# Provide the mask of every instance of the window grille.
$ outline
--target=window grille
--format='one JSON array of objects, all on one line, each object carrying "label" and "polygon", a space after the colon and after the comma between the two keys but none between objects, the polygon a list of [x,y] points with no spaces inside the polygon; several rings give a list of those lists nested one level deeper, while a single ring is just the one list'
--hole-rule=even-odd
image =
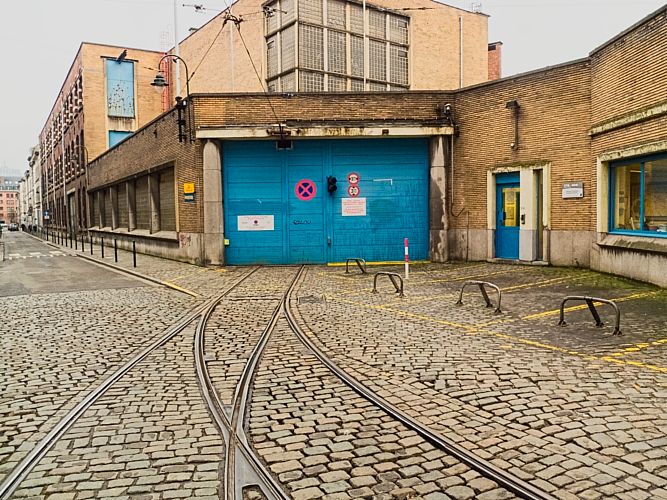
[{"label": "window grille", "polygon": [[363,80],[350,79],[351,87],[351,91],[356,92],[362,92],[366,89],[364,89],[364,84]]},{"label": "window grille", "polygon": [[368,32],[369,36],[377,38],[386,39],[386,17],[384,12],[378,11],[374,9],[368,9],[369,20],[368,27],[369,31]]},{"label": "window grille", "polygon": [[343,92],[347,90],[347,82],[346,78],[332,75],[329,75],[328,80],[328,90],[332,92]]},{"label": "window grille", "polygon": [[408,83],[408,50],[402,47],[392,45],[390,48],[390,82],[407,85]]},{"label": "window grille", "polygon": [[296,30],[294,24],[281,32],[281,54],[282,64],[281,71],[286,71],[294,68],[296,64],[295,36]]},{"label": "window grille", "polygon": [[323,0],[299,0],[299,18],[303,21],[323,25]]},{"label": "window grille", "polygon": [[274,35],[267,40],[267,76],[270,77],[274,76],[279,73],[279,64],[277,44],[277,37],[278,36]]},{"label": "window grille", "polygon": [[346,5],[344,1],[338,0],[328,0],[327,8],[328,16],[328,26],[335,28],[341,29],[345,29],[346,25]]},{"label": "window grille", "polygon": [[295,0],[281,0],[280,7],[281,12],[282,26],[286,25],[293,21],[296,17],[295,6]]},{"label": "window grille", "polygon": [[304,25],[300,25],[300,39],[299,62],[300,66],[305,68],[323,70],[323,28]]},{"label": "window grille", "polygon": [[350,31],[356,33],[363,34],[363,29],[364,25],[363,18],[363,10],[360,5],[349,3],[350,11]]},{"label": "window grille", "polygon": [[350,47],[351,69],[351,75],[363,77],[364,75],[364,41],[362,37],[352,36],[350,38]]},{"label": "window grille", "polygon": [[323,74],[301,71],[299,74],[299,90],[303,92],[322,92],[324,89]]},{"label": "window grille", "polygon": [[328,31],[328,70],[337,73],[346,73],[347,69],[346,56],[346,37],[345,33],[334,31]]},{"label": "window grille", "polygon": [[390,34],[389,39],[394,42],[401,44],[407,45],[409,43],[408,32],[409,22],[407,18],[405,18],[393,15],[389,15],[390,29]]},{"label": "window grille", "polygon": [[369,78],[376,80],[386,80],[386,43],[370,40],[369,43]]},{"label": "window grille", "polygon": [[294,72],[283,75],[281,78],[281,84],[282,92],[296,92],[296,83],[295,72]]}]

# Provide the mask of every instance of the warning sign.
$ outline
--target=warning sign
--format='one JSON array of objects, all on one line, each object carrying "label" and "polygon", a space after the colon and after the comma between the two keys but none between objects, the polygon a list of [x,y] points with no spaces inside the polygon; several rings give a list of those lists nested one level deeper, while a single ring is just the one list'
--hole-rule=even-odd
[{"label": "warning sign", "polygon": [[354,198],[360,195],[360,190],[358,186],[356,185],[350,185],[348,188],[348,192],[349,196]]},{"label": "warning sign", "polygon": [[342,206],[342,216],[366,216],[366,198],[341,198]]},{"label": "warning sign", "polygon": [[358,184],[360,180],[360,176],[359,174],[355,172],[352,172],[348,174],[348,183],[352,185],[354,185]]},{"label": "warning sign", "polygon": [[297,182],[295,186],[295,194],[299,200],[308,201],[314,198],[317,190],[316,185],[312,180],[302,179]]}]

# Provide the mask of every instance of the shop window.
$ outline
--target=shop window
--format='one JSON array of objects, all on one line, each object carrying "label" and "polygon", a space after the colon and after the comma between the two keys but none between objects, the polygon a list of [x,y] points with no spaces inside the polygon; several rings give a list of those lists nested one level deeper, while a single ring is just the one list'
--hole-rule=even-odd
[{"label": "shop window", "polygon": [[610,232],[629,232],[641,235],[645,235],[667,237],[667,154],[656,157],[648,157],[632,161],[616,162],[611,164],[610,186]]}]

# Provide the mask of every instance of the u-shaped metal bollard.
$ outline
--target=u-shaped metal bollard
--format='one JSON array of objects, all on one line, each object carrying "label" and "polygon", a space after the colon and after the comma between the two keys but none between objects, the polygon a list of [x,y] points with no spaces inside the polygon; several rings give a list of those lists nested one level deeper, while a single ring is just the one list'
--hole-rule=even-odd
[{"label": "u-shaped metal bollard", "polygon": [[616,303],[610,300],[600,298],[585,296],[566,296],[561,303],[560,310],[559,321],[558,326],[566,326],[567,324],[564,317],[565,307],[566,302],[571,301],[582,301],[586,303],[596,323],[596,327],[600,328],[604,326],[595,306],[595,302],[606,304],[611,306],[615,311],[615,325],[613,335],[622,335],[620,328],[620,311]]},{"label": "u-shaped metal bollard", "polygon": [[498,314],[502,313],[501,306],[502,293],[499,287],[493,283],[481,281],[472,280],[464,282],[460,290],[459,297],[458,301],[454,304],[458,305],[462,305],[464,303],[462,301],[464,289],[469,285],[477,285],[479,288],[486,303],[486,308],[493,307],[493,305],[489,297],[485,287],[490,287],[494,289],[497,293],[498,298],[498,302],[494,312],[494,314]]},{"label": "u-shaped metal bollard", "polygon": [[[404,286],[403,279],[398,273],[388,272],[377,272],[374,276],[373,288],[372,293],[378,293],[377,288],[377,281],[380,276],[388,276],[391,281],[400,297],[404,297]],[[399,283],[395,282],[398,277]]]}]

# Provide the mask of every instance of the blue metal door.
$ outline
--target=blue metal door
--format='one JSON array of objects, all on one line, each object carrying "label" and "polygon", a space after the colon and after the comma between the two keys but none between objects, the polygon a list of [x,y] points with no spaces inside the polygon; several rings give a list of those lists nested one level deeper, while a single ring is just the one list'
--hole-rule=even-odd
[{"label": "blue metal door", "polygon": [[[223,160],[225,236],[229,241],[226,251],[226,261],[230,264],[279,264],[340,262],[351,257],[359,257],[371,261],[403,260],[403,238],[409,238],[411,260],[422,260],[428,258],[428,145],[426,139],[374,139],[370,140],[330,140],[294,141],[292,150],[278,151],[274,141],[230,141],[223,144]],[[327,177],[336,177],[338,189],[333,193],[327,192]]]},{"label": "blue metal door", "polygon": [[520,186],[518,173],[496,174],[496,221],[495,244],[495,256],[498,258],[515,259],[519,259],[520,204]]}]

